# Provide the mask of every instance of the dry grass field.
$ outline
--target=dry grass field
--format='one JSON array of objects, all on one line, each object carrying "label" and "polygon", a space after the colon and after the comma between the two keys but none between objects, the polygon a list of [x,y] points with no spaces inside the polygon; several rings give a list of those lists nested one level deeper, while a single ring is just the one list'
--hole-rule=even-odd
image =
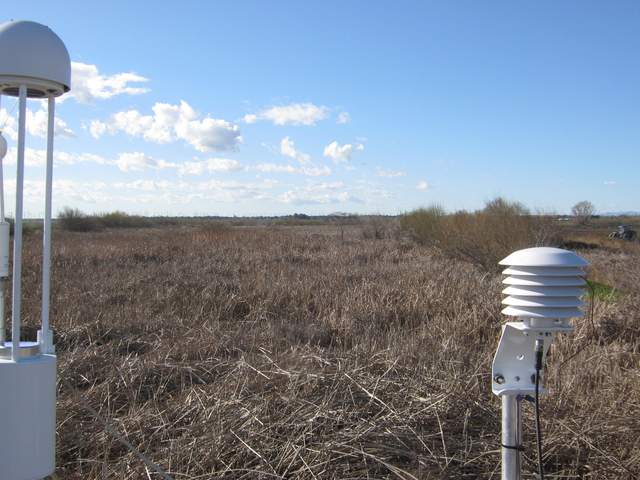
[{"label": "dry grass field", "polygon": [[[162,479],[106,430],[96,414],[173,479],[497,479],[500,475],[500,403],[490,390],[490,366],[504,318],[500,316],[500,275],[403,238],[365,238],[358,227],[349,227],[342,238],[339,227],[214,228],[202,226],[109,230],[85,233],[56,231],[54,241],[53,316],[59,364],[58,421],[58,477],[62,479]],[[578,252],[592,262],[590,278],[606,286],[596,291],[593,322],[586,318],[576,322],[576,332],[557,340],[548,359],[547,386],[551,392],[542,401],[545,462],[549,478],[627,479],[640,477],[640,247],[605,243]],[[40,238],[35,234],[25,240],[24,305],[28,335],[34,337],[39,312]],[[524,404],[524,478],[533,478],[535,455],[532,406]]]}]

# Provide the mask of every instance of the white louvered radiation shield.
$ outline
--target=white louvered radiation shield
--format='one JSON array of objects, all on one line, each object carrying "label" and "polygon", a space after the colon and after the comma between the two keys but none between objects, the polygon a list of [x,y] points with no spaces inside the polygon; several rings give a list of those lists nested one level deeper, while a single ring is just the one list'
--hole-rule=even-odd
[{"label": "white louvered radiation shield", "polygon": [[581,308],[584,303],[581,299],[586,284],[583,267],[588,264],[585,260],[571,252],[554,248],[537,248],[518,251],[503,260],[500,264],[508,266],[502,273],[507,277],[502,281],[506,286],[502,293],[507,296],[501,301],[505,307],[501,312],[508,316],[535,319],[564,319],[583,316]]}]

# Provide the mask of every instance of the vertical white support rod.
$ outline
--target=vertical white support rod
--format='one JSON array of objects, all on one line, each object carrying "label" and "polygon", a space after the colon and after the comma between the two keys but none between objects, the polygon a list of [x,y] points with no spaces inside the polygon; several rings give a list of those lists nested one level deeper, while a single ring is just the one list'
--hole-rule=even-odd
[{"label": "vertical white support rod", "polygon": [[505,448],[505,446],[510,447],[520,447],[520,402],[516,395],[501,395],[502,405],[502,480],[520,480],[520,452],[515,448]]},{"label": "vertical white support rod", "polygon": [[25,145],[27,88],[24,84],[19,87],[19,108],[18,131],[17,160],[16,187],[16,201],[14,231],[13,280],[12,303],[12,359],[15,363],[19,360],[19,356],[21,324],[21,272],[22,250],[22,228],[23,206],[24,164]]},{"label": "vertical white support rod", "polygon": [[[4,280],[0,278],[0,347],[4,347],[6,339],[5,336],[5,287]],[[3,164],[0,160],[0,222],[5,222],[5,217],[4,193],[3,170]],[[1,110],[1,105],[2,95],[0,92],[0,112]]]},{"label": "vertical white support rod", "polygon": [[53,96],[48,96],[48,116],[47,139],[45,194],[45,207],[43,231],[43,253],[42,276],[42,298],[41,321],[41,329],[39,333],[39,342],[42,353],[53,353],[53,343],[49,326],[50,296],[51,246],[51,226],[52,204],[52,186],[53,154],[55,114],[55,100]]},{"label": "vertical white support rod", "polygon": [[[4,222],[5,220],[5,210],[4,193],[3,174],[3,165],[4,164],[0,163],[0,221]],[[0,111],[1,109],[1,101],[2,95],[0,92]]]}]

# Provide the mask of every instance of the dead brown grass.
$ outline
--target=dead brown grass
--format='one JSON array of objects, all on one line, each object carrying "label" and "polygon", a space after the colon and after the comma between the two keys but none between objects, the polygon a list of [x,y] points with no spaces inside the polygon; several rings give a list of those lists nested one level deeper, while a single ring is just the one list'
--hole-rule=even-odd
[{"label": "dead brown grass", "polygon": [[[401,239],[366,240],[360,235],[326,235],[319,231],[276,229],[150,229],[80,234],[55,232],[53,312],[59,363],[58,454],[60,479],[136,479],[159,478],[108,433],[82,403],[87,403],[175,479],[422,479],[499,478],[500,401],[490,391],[490,364],[501,326],[499,276]],[[604,280],[618,282],[625,293],[617,302],[596,304],[595,331],[587,320],[579,322],[575,334],[560,339],[551,354],[547,383],[551,393],[542,402],[546,468],[556,478],[621,479],[640,475],[640,337],[637,306],[640,299],[640,253],[584,252]],[[24,307],[31,336],[38,316],[40,239],[26,239]],[[525,407],[525,470],[529,479],[535,469],[531,409]]]}]

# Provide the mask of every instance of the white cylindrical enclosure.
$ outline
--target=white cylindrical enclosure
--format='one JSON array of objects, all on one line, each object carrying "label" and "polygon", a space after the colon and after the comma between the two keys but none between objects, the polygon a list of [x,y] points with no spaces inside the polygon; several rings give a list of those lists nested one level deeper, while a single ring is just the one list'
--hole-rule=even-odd
[{"label": "white cylindrical enclosure", "polygon": [[10,224],[5,221],[0,221],[0,280],[8,278],[10,273],[9,261],[10,237]]},{"label": "white cylindrical enclosure", "polygon": [[32,357],[22,358],[18,363],[8,359],[0,359],[0,409],[2,421],[0,428],[0,470],[2,479],[11,480],[40,480],[52,474],[55,468],[55,439],[56,357],[52,355],[36,355]]}]

